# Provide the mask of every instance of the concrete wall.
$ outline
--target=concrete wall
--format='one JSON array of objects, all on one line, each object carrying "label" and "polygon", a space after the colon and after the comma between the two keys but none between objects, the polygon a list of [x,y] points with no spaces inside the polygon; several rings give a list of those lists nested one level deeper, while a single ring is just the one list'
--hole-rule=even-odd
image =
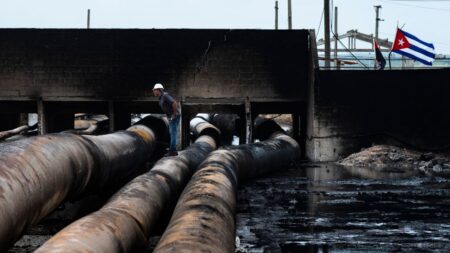
[{"label": "concrete wall", "polygon": [[153,100],[151,89],[155,82],[162,82],[172,94],[182,99],[197,98],[215,98],[240,99],[248,96],[254,99],[305,99],[308,57],[308,31],[304,30],[281,31],[267,30],[160,30],[104,29],[0,29],[0,100],[23,100],[40,98],[44,100],[82,100],[86,99],[103,100]]},{"label": "concrete wall", "polygon": [[311,122],[312,128],[308,137],[308,157],[314,160],[331,161],[344,157],[365,147],[380,143],[393,144],[425,151],[442,150],[450,147],[450,87],[449,83],[450,69],[436,69],[432,70],[374,71],[318,71],[316,81],[314,98],[313,118]]},{"label": "concrete wall", "polygon": [[[309,50],[308,30],[206,30],[176,29],[169,30],[113,29],[0,29],[0,106],[0,112],[39,112],[41,133],[65,130],[70,127],[72,115],[77,112],[105,114],[111,118],[110,124],[111,130],[125,129],[130,124],[130,113],[161,113],[151,90],[154,83],[161,82],[169,92],[182,102],[187,116],[198,112],[229,112],[245,115],[244,105],[253,103],[288,102],[287,106],[279,106],[277,110],[267,107],[272,112],[296,113],[300,109],[290,106],[306,101],[307,73]],[[15,123],[2,125],[0,119],[0,128],[8,129]],[[286,112],[286,107],[293,108]]]}]

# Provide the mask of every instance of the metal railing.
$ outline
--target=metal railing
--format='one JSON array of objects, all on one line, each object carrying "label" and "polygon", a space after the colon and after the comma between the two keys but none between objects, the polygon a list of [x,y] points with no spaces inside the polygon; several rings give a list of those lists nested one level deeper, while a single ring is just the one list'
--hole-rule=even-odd
[{"label": "metal railing", "polygon": [[[322,55],[319,55],[319,66],[321,70],[378,70],[379,68],[376,63],[374,55],[370,56],[355,57],[350,55],[339,57],[338,55],[337,61],[334,59],[324,59]],[[446,68],[450,68],[450,58],[436,58],[432,66],[425,65],[421,63],[411,59],[395,57],[391,56],[390,63],[387,56],[385,56],[386,64],[384,70],[390,70],[413,69],[427,69]],[[325,67],[325,61],[331,61],[330,67]]]}]

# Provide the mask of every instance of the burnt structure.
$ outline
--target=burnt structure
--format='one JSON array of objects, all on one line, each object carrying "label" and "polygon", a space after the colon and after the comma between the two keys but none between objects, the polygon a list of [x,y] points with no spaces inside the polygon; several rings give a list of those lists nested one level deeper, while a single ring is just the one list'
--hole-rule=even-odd
[{"label": "burnt structure", "polygon": [[450,69],[390,71],[322,71],[318,67],[314,30],[207,30],[171,29],[167,30],[141,29],[0,29],[0,119],[0,131],[17,128],[20,113],[39,113],[40,133],[45,133],[71,129],[73,125],[73,114],[79,112],[105,114],[110,118],[110,130],[126,129],[130,124],[131,113],[161,113],[151,90],[154,83],[161,82],[182,104],[182,141],[184,148],[189,142],[189,121],[198,113],[222,113],[238,115],[237,126],[241,143],[252,143],[252,122],[259,114],[274,113],[293,114],[293,136],[300,144],[302,152],[311,160],[332,161],[375,143],[392,142],[425,150],[443,150],[449,147],[450,101],[444,95],[450,93],[450,86],[446,85]]},{"label": "burnt structure", "polygon": [[[246,114],[259,112],[262,104],[277,102],[265,113],[299,113],[306,98],[308,53],[308,31],[216,30],[180,30],[64,29],[1,29],[0,54],[4,60],[0,65],[0,99],[3,116],[11,119],[16,112],[39,112],[42,133],[72,129],[73,113],[80,112],[103,114],[110,116],[111,130],[123,129],[130,126],[130,113],[161,113],[151,90],[155,82],[161,82],[183,105],[183,126],[187,129],[191,117],[199,112],[210,113],[233,113],[242,117],[241,131],[245,137]],[[13,123],[2,126],[6,129],[16,128]],[[184,132],[184,147],[188,137]]]}]

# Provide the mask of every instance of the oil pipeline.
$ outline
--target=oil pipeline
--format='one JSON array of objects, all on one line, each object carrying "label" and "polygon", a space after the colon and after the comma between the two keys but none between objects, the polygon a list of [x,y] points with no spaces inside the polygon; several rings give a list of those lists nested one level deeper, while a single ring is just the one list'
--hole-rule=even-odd
[{"label": "oil pipeline", "polygon": [[198,136],[195,142],[184,150],[175,157],[167,157],[159,160],[149,172],[135,178],[114,195],[104,207],[97,211],[76,221],[58,233],[39,248],[36,252],[132,252],[145,246],[163,211],[167,211],[171,202],[175,203],[182,190],[197,167],[216,146],[220,133],[218,129],[200,117],[195,117],[191,122],[191,131]]},{"label": "oil pipeline", "polygon": [[[175,251],[181,247],[194,250],[207,248],[215,252],[230,252],[234,247],[234,215],[236,191],[238,181],[265,173],[278,166],[299,158],[299,145],[277,125],[270,121],[257,122],[255,133],[262,142],[238,146],[228,146],[212,152],[219,145],[221,138],[220,130],[208,122],[211,118],[198,115],[190,122],[190,130],[197,140],[177,156],[160,159],[150,171],[133,179],[115,194],[101,209],[70,224],[41,246],[36,252],[133,252],[145,246],[161,218],[161,214],[172,207],[189,179],[194,176],[183,193],[168,227],[157,247],[157,252]],[[33,137],[3,145],[0,161],[2,186],[7,185],[9,189],[2,188],[0,210],[2,214],[1,221],[5,225],[0,228],[0,250],[6,250],[30,227],[36,224],[64,201],[97,191],[138,170],[154,151],[158,136],[166,135],[167,121],[148,116],[125,131],[99,136],[78,135],[66,132]],[[174,244],[173,238],[183,238]],[[187,230],[195,232],[186,235]],[[198,219],[189,221],[193,216]]]},{"label": "oil pipeline", "polygon": [[268,139],[258,143],[225,147],[211,153],[200,166],[189,182],[178,202],[170,222],[154,251],[155,252],[225,252],[230,253],[235,251],[235,216],[237,185],[240,180],[261,175],[292,161],[299,158],[300,150],[297,142],[271,123],[266,124],[262,123],[260,133],[275,130]]},{"label": "oil pipeline", "polygon": [[151,124],[137,124],[124,131],[98,136],[83,136],[67,133],[50,134],[28,138],[9,143],[2,143],[0,147],[0,225],[0,251],[4,251],[14,243],[24,232],[28,228],[34,225],[60,205],[64,200],[77,197],[83,194],[97,191],[130,175],[150,158],[156,144],[156,138],[161,133],[161,125],[166,125],[157,119],[147,120],[160,127],[155,130]]}]

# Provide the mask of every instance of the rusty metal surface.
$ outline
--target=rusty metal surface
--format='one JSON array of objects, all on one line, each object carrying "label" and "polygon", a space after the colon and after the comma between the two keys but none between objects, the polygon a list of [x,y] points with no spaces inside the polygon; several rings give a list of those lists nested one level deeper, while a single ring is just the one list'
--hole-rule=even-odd
[{"label": "rusty metal surface", "polygon": [[152,130],[144,126],[137,126],[129,129],[129,130],[101,136],[80,136],[66,133],[52,134],[25,139],[0,145],[0,251],[4,251],[15,242],[26,229],[40,220],[48,214],[67,198],[73,198],[90,191],[97,190],[131,174],[139,165],[150,158],[156,138]]},{"label": "rusty metal surface", "polygon": [[188,184],[178,202],[168,227],[153,252],[211,252],[220,253],[225,252],[229,253],[234,252],[235,244],[235,217],[237,185],[239,180],[260,175],[289,162],[299,158],[300,153],[299,146],[292,138],[280,132],[276,132],[267,140],[259,143],[229,147],[212,152],[199,168]]},{"label": "rusty metal surface", "polygon": [[36,252],[132,252],[144,246],[158,221],[163,211],[167,209],[169,203],[174,202],[194,171],[207,155],[216,148],[215,140],[207,135],[202,135],[196,141],[184,151],[180,151],[178,156],[164,158],[158,161],[149,172],[135,178],[112,197],[110,201],[100,210],[73,223],[61,231],[39,248]]},{"label": "rusty metal surface", "polygon": [[[236,202],[234,194],[236,190],[236,178],[233,173],[229,169],[234,167],[238,162],[236,157],[228,151],[220,150],[212,153],[207,160],[203,164],[198,172],[196,172],[181,196],[168,227],[154,251],[155,252],[234,252],[234,211]],[[225,162],[223,156],[229,156]]]}]

